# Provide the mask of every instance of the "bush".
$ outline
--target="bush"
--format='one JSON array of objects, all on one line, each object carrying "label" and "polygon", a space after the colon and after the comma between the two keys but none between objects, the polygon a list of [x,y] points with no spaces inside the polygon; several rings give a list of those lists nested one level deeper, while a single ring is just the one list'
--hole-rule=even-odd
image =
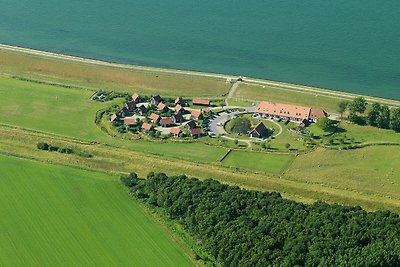
[{"label": "bush", "polygon": [[50,145],[46,143],[41,142],[37,144],[37,148],[41,150],[49,150]]},{"label": "bush", "polygon": [[120,177],[120,181],[127,187],[132,187],[136,185],[137,185],[138,181],[138,177],[136,173],[132,172],[127,176],[122,176]]},{"label": "bush", "polygon": [[72,154],[73,152],[72,148],[64,147],[60,147],[58,150],[58,152],[65,154]]},{"label": "bush", "polygon": [[246,134],[249,130],[251,126],[251,123],[249,119],[244,117],[237,117],[239,118],[234,118],[230,123],[230,128],[229,130],[234,133],[237,133]]}]

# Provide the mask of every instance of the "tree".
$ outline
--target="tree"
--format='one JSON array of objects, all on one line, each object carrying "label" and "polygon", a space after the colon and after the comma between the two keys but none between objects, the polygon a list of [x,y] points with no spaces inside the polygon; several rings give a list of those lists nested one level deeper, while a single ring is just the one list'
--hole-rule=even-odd
[{"label": "tree", "polygon": [[251,123],[249,119],[244,117],[240,117],[232,119],[229,131],[236,133],[246,134],[249,130],[251,126]]},{"label": "tree", "polygon": [[341,120],[343,118],[343,114],[346,110],[348,106],[348,101],[342,101],[338,103],[337,111],[339,112]]},{"label": "tree", "polygon": [[41,142],[37,144],[37,148],[41,150],[49,150],[50,145],[46,143]]},{"label": "tree", "polygon": [[367,120],[368,124],[372,126],[376,126],[378,125],[377,121],[381,111],[382,107],[379,103],[374,103],[373,102],[372,107],[367,116]]},{"label": "tree", "polygon": [[286,143],[285,146],[286,149],[290,149],[291,145],[288,143]]},{"label": "tree", "polygon": [[138,182],[138,177],[136,173],[135,172],[131,172],[128,176],[122,176],[121,175],[120,180],[125,186],[129,187],[132,187],[136,185]]},{"label": "tree", "polygon": [[385,106],[382,106],[378,117],[377,120],[377,126],[381,128],[388,129],[390,126],[390,116],[391,114],[390,109],[387,105],[383,105]]},{"label": "tree", "polygon": [[329,119],[329,118],[323,117],[325,118],[322,118],[317,121],[317,125],[323,130],[325,131],[330,130],[332,129],[334,125],[332,120]]},{"label": "tree", "polygon": [[397,108],[392,111],[390,123],[390,128],[398,132],[400,132],[400,108]]},{"label": "tree", "polygon": [[366,102],[365,98],[361,97],[357,97],[349,104],[349,108],[351,112],[363,114],[365,111],[367,106],[367,102]]}]

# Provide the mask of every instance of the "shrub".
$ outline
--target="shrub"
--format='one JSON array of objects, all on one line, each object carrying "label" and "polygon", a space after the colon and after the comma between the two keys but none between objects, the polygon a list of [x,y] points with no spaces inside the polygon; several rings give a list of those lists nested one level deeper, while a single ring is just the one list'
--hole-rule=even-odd
[{"label": "shrub", "polygon": [[72,148],[64,147],[60,147],[58,150],[58,152],[65,154],[72,154],[73,152]]},{"label": "shrub", "polygon": [[41,150],[49,150],[50,145],[46,143],[42,142],[41,142],[37,144],[37,148]]}]

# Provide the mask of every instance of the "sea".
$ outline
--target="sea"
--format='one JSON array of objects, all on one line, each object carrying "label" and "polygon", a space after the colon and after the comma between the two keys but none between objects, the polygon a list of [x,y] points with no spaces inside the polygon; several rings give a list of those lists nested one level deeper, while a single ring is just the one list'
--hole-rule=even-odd
[{"label": "sea", "polygon": [[72,55],[123,63],[237,75],[287,82],[400,100],[400,0],[394,0],[240,0],[48,0],[0,0],[0,43]]}]

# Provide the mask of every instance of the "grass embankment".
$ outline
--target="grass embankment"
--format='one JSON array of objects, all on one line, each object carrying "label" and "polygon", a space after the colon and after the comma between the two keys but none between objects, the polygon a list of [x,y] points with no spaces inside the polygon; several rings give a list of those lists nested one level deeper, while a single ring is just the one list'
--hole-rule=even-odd
[{"label": "grass embankment", "polygon": [[0,186],[2,190],[0,197],[0,227],[1,231],[0,240],[0,266],[157,266],[192,266],[191,262],[171,239],[161,226],[157,225],[147,213],[134,201],[126,194],[115,176],[61,166],[50,165],[12,157],[0,156],[0,165],[1,173]]},{"label": "grass embankment", "polygon": [[10,52],[2,50],[0,51],[1,65],[1,72],[10,75],[28,78],[36,80],[58,82],[64,84],[71,84],[86,87],[125,92],[138,92],[144,94],[158,94],[166,96],[177,96],[175,95],[193,96],[221,97],[229,91],[231,85],[221,79],[155,72],[136,70],[128,70],[111,67],[99,66],[47,58],[43,57]]}]

